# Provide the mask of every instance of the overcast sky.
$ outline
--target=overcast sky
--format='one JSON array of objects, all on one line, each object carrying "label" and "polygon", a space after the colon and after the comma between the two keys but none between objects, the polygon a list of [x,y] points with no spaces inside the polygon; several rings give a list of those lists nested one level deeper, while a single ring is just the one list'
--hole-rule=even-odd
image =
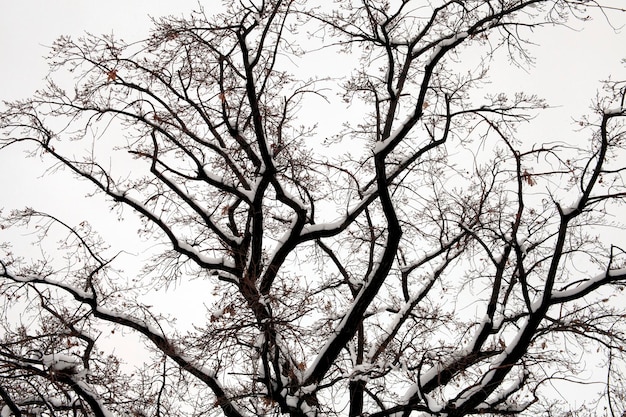
[{"label": "overcast sky", "polygon": [[[104,1],[82,0],[29,0],[15,1],[1,0],[0,5],[0,63],[0,99],[24,97],[39,85],[46,72],[46,64],[42,57],[47,52],[47,48],[58,35],[67,34],[78,35],[87,31],[98,34],[112,32],[127,40],[144,37],[150,25],[149,16],[159,16],[167,14],[185,15],[199,4],[196,0],[159,1],[149,0],[110,0]],[[619,65],[620,58],[626,58],[626,28],[615,33],[599,13],[595,13],[596,20],[590,24],[572,22],[575,29],[586,28],[580,31],[570,30],[542,30],[538,39],[539,46],[532,51],[540,58],[534,74],[540,73],[549,80],[563,80],[564,74],[569,78],[583,78],[593,83],[594,78],[606,76],[610,71],[625,68]],[[611,14],[611,21],[618,28],[626,24],[626,16]],[[212,3],[219,4],[217,0],[206,0],[201,3],[210,11]],[[623,0],[604,0],[610,4],[622,4]],[[507,67],[500,74],[506,76],[511,75]]]},{"label": "overcast sky", "polygon": [[[87,31],[98,34],[112,32],[128,41],[144,38],[150,26],[149,16],[169,14],[184,15],[199,5],[196,0],[159,1],[151,0],[113,0],[101,1],[79,0],[25,0],[17,1],[0,0],[0,100],[26,98],[42,84],[48,68],[43,58],[55,38],[62,34],[79,35]],[[564,106],[560,121],[545,118],[542,132],[569,130],[570,117],[580,115],[586,111],[600,85],[598,81],[613,73],[616,78],[626,78],[626,71],[620,60],[626,57],[626,28],[615,31],[599,13],[594,13],[596,19],[588,24],[573,22],[574,31],[563,28],[539,29],[534,40],[539,44],[531,50],[538,58],[536,67],[528,72],[504,64],[495,68],[491,75],[495,89],[523,90],[542,94],[553,105]],[[44,170],[41,161],[23,161],[20,156],[0,152],[0,207],[19,207],[56,197],[56,191],[41,176]],[[619,28],[626,23],[626,15],[611,14],[610,18],[614,27]],[[213,0],[201,3],[210,11],[212,6],[219,3]],[[623,4],[623,0],[612,0],[613,5]]]},{"label": "overcast sky", "polygon": [[[173,1],[155,0],[109,0],[105,1],[83,0],[25,0],[17,1],[1,0],[0,5],[0,57],[3,64],[1,70],[0,95],[2,99],[23,97],[41,84],[40,80],[45,76],[47,67],[42,57],[47,53],[47,48],[58,36],[67,34],[79,35],[87,31],[97,34],[112,32],[127,40],[143,37],[150,26],[149,15],[156,16],[171,14],[183,15],[199,5],[196,0],[179,0]],[[204,3],[210,4],[213,0]]]}]

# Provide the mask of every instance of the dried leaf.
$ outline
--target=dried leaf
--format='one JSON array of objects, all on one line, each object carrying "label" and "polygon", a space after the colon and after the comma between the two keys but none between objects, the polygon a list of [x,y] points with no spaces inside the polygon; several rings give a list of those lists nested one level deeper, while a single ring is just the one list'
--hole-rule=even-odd
[{"label": "dried leaf", "polygon": [[117,70],[115,69],[113,69],[107,72],[107,82],[114,81],[116,80],[117,76]]},{"label": "dried leaf", "polygon": [[522,175],[522,179],[530,186],[533,186],[537,184],[537,183],[532,177],[530,173],[526,170],[525,169]]}]

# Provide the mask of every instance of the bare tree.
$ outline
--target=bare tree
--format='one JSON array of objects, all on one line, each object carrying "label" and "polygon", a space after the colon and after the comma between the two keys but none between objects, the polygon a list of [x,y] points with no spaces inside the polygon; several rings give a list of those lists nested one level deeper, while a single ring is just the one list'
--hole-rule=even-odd
[{"label": "bare tree", "polygon": [[[215,415],[367,416],[570,415],[577,412],[621,416],[626,407],[623,379],[625,253],[615,240],[625,197],[625,82],[608,81],[594,104],[595,112],[578,122],[587,141],[518,138],[518,127],[548,106],[534,95],[479,94],[492,59],[506,58],[525,66],[532,29],[586,16],[586,7],[601,8],[596,2],[578,0],[338,1],[318,7],[302,0],[230,1],[222,14],[157,19],[147,41],[128,44],[111,36],[58,39],[50,52],[51,73],[47,86],[28,100],[7,103],[0,117],[0,146],[6,153],[18,145],[55,162],[54,168],[69,171],[111,202],[113,210],[137,213],[151,256],[138,274],[124,272],[121,251],[108,247],[87,221],[77,224],[31,208],[3,214],[1,228],[33,227],[41,255],[17,254],[5,243],[0,259],[0,282],[3,316],[0,349],[0,404],[3,416],[130,415],[140,416]],[[199,322],[182,330],[156,305],[146,305],[141,298],[148,289],[175,292],[191,279],[207,283],[202,305],[193,307]],[[349,78],[300,78],[293,63],[318,47],[354,63]],[[314,112],[335,93],[341,92],[343,128],[321,141]],[[574,409],[554,391],[580,382],[588,395],[583,409]],[[131,361],[123,355],[135,339],[142,361]],[[109,349],[121,331],[125,338],[116,350]],[[462,65],[470,55],[479,66]],[[581,377],[598,365],[588,381]]]}]

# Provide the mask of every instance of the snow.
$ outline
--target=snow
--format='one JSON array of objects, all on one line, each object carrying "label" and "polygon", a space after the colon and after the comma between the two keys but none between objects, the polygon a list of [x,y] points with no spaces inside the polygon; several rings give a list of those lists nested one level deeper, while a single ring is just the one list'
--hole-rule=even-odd
[{"label": "snow", "polygon": [[359,302],[364,293],[363,289],[366,287],[364,285],[359,293],[353,302],[349,310],[344,314],[342,319],[338,326],[334,329],[334,336],[328,338],[324,346],[321,348],[310,367],[307,370],[304,376],[303,380],[308,380],[313,372],[317,367],[320,359],[324,356],[332,343],[334,342],[336,335],[340,334],[348,319],[352,310]]},{"label": "snow", "polygon": [[42,359],[42,363],[48,368],[57,371],[69,370],[77,367],[81,365],[80,359],[76,357],[60,353],[52,354],[43,355]]},{"label": "snow", "polygon": [[414,384],[405,394],[402,399],[402,402],[406,403],[414,396],[419,393],[419,396],[419,397],[424,399],[428,408],[430,412],[437,413],[444,409],[443,405],[439,404],[432,398],[427,395],[418,392],[420,391],[417,384]]},{"label": "snow", "polygon": [[575,287],[564,290],[558,291],[554,291],[551,296],[551,299],[571,298],[575,297],[580,294],[586,292],[590,288],[602,281],[613,278],[626,277],[626,268],[622,268],[620,269],[615,269],[604,272],[586,281]]},{"label": "snow", "polygon": [[541,298],[537,298],[531,305],[531,312],[533,313],[539,310],[543,303],[543,299]]},{"label": "snow", "polygon": [[300,400],[296,397],[290,395],[286,397],[286,401],[287,405],[291,407],[296,408],[298,407],[298,400]]},{"label": "snow", "polygon": [[374,370],[375,370],[376,366],[372,364],[368,363],[365,363],[354,366],[349,378],[353,381],[359,380],[363,381],[368,382],[370,378],[369,378],[368,374]]},{"label": "snow", "polygon": [[450,364],[470,353],[473,349],[479,335],[487,324],[491,323],[490,317],[486,314],[485,314],[474,334],[474,338],[468,345],[468,346],[462,349],[457,353],[453,355],[446,361],[437,364],[426,371],[420,374],[420,382],[412,385],[403,396],[403,401],[406,402],[419,392],[419,387],[425,385],[438,376],[439,372]]},{"label": "snow", "polygon": [[281,191],[287,199],[288,199],[292,202],[298,205],[300,209],[304,210],[308,209],[307,208],[304,202],[299,198],[293,195],[286,190],[281,183],[280,188],[281,186]]},{"label": "snow", "polygon": [[439,404],[431,397],[427,395],[423,395],[424,399],[426,400],[427,406],[430,412],[437,413],[441,412],[444,408],[441,404]]},{"label": "snow", "polygon": [[96,393],[92,390],[90,386],[83,381],[78,381],[74,380],[74,383],[78,386],[84,391],[92,395],[94,399],[98,404],[98,405],[102,412],[105,417],[115,417],[113,413],[108,410],[105,406],[99,399]]},{"label": "snow", "polygon": [[125,314],[111,310],[101,306],[97,306],[95,309],[96,312],[111,318],[118,318],[125,321],[134,323],[138,326],[145,329],[149,333],[156,336],[160,337],[165,338],[165,336],[160,329],[156,328],[148,323]]},{"label": "snow", "polygon": [[[492,403],[497,403],[508,398],[512,394],[519,390],[522,385],[524,384],[524,380],[527,375],[524,371],[516,378],[517,379],[501,392],[493,399],[489,401]],[[506,404],[506,409],[511,411],[515,409],[513,409],[511,404]],[[479,406],[478,409],[484,408]]]},{"label": "snow", "polygon": [[305,226],[302,231],[301,235],[314,233],[322,231],[330,231],[339,229],[343,225],[344,219],[341,219],[333,222],[323,223],[319,223]]},{"label": "snow", "polygon": [[454,403],[456,408],[461,408],[464,403],[477,393],[484,390],[484,387],[488,386],[491,382],[496,370],[495,366],[486,372],[484,376],[480,381],[480,382],[464,392]]},{"label": "snow", "polygon": [[255,180],[254,184],[251,184],[250,189],[251,190],[247,190],[243,188],[238,189],[241,194],[245,196],[248,200],[249,201],[253,201],[258,190],[259,184],[261,183],[262,179],[261,172],[259,172],[259,176]]},{"label": "snow", "polygon": [[382,152],[395,140],[401,130],[402,131],[407,126],[412,123],[415,115],[416,114],[412,113],[407,116],[403,122],[399,124],[395,131],[391,134],[389,138],[388,138],[383,141],[377,142],[374,148],[374,154],[378,154]]},{"label": "snow", "polygon": [[315,392],[317,389],[317,385],[315,384],[309,384],[311,385],[304,386],[299,390],[304,394],[309,394]]},{"label": "snow", "polygon": [[36,275],[18,276],[13,276],[12,274],[11,279],[17,282],[21,282],[25,283],[34,282],[48,284],[52,286],[66,290],[74,294],[78,297],[84,299],[91,299],[93,296],[93,294],[65,284],[47,278],[43,276]]},{"label": "snow", "polygon": [[47,403],[51,404],[53,407],[60,408],[67,404],[63,398],[56,397],[46,398]]},{"label": "snow", "polygon": [[305,413],[305,415],[312,417],[316,417],[319,415],[318,414],[317,410],[314,409],[309,406],[308,405],[306,402],[302,402],[299,409]]},{"label": "snow", "polygon": [[522,254],[526,255],[529,247],[530,246],[528,242],[528,237],[523,235],[521,236],[517,236],[517,244]]},{"label": "snow", "polygon": [[617,107],[605,109],[604,112],[605,115],[624,115],[622,114],[626,113],[626,107],[622,106],[623,107]]},{"label": "snow", "polygon": [[575,201],[568,205],[561,205],[561,209],[563,216],[567,216],[579,209],[579,207],[581,202],[581,198],[580,196],[575,199]]},{"label": "snow", "polygon": [[192,254],[201,262],[204,264],[212,265],[223,265],[227,267],[234,268],[235,264],[232,260],[226,259],[223,257],[219,258],[209,257],[202,253],[192,246],[184,242],[178,241],[177,240],[177,244],[182,250]]},{"label": "snow", "polygon": [[621,268],[617,269],[613,269],[608,271],[608,277],[611,278],[618,278],[620,277],[625,278],[626,276],[626,268]]},{"label": "snow", "polygon": [[182,354],[177,354],[178,358],[179,358],[186,363],[185,368],[191,367],[198,370],[203,374],[210,378],[215,380],[217,374],[215,370],[203,365],[202,366],[198,366],[193,362],[197,362],[192,358]]},{"label": "snow", "polygon": [[[400,324],[401,321],[408,315],[418,298],[422,297],[427,288],[432,285],[432,281],[437,278],[432,273],[430,279],[424,284],[422,289],[418,291],[406,302],[402,306],[400,310],[394,315],[393,319],[385,330],[385,335],[391,335]],[[366,356],[370,362],[381,344],[386,338],[382,337],[374,343],[372,345]],[[434,269],[438,270],[443,266],[440,266]],[[385,307],[380,310],[385,311]]]},{"label": "snow", "polygon": [[205,165],[202,170],[204,175],[209,179],[209,181],[219,184],[223,184],[226,187],[231,188],[235,188],[235,184],[230,181],[225,180],[223,177],[218,176],[207,170],[207,166]]},{"label": "snow", "polygon": [[467,38],[469,34],[468,33],[467,31],[463,31],[457,33],[453,36],[447,39],[445,39],[439,43],[439,46],[444,47],[450,46],[451,45],[461,39]]},{"label": "snow", "polygon": [[501,315],[498,317],[494,318],[493,322],[492,323],[492,328],[495,330],[499,330],[502,325],[504,321],[504,312],[501,312]]},{"label": "snow", "polygon": [[464,31],[455,34],[455,35],[441,41],[434,47],[430,57],[427,62],[430,63],[434,61],[443,48],[446,48],[450,46],[460,40],[468,37],[468,31]]},{"label": "snow", "polygon": [[[495,371],[501,367],[503,363],[519,343],[523,335],[526,331],[529,322],[527,317],[521,323],[518,331],[514,338],[510,340],[503,352],[502,352],[492,360],[490,370],[486,372],[480,383],[465,392],[454,404],[459,407],[467,400],[472,397],[475,393],[481,390],[490,383],[495,373]],[[516,384],[515,384],[508,388],[511,392],[515,390]]]},{"label": "snow", "polygon": [[377,154],[383,151],[388,145],[391,141],[391,138],[395,136],[396,135],[392,135],[391,137],[379,142],[377,142],[374,148],[374,153]]},{"label": "snow", "polygon": [[202,366],[200,369],[201,372],[205,375],[212,379],[216,379],[217,373],[216,375],[216,371],[205,366]]},{"label": "snow", "polygon": [[289,239],[294,231],[295,226],[298,220],[294,217],[291,221],[291,224],[287,231],[278,239],[273,251],[269,254],[269,258],[272,262],[274,260],[276,255]]},{"label": "snow", "polygon": [[221,318],[224,314],[224,309],[221,309],[217,310],[212,313],[211,314],[211,319],[216,319],[214,320]]},{"label": "snow", "polygon": [[144,206],[141,202],[128,195],[128,194],[130,190],[122,190],[124,189],[118,187],[115,191],[111,190],[110,191],[111,195],[127,201],[134,205],[136,205],[143,208]]}]

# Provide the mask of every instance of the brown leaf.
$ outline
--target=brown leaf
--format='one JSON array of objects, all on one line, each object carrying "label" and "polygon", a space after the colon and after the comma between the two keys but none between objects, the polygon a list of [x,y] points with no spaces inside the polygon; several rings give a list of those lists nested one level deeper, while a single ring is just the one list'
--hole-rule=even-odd
[{"label": "brown leaf", "polygon": [[526,170],[523,171],[522,178],[525,182],[526,181],[529,186],[533,186],[537,184],[535,180],[532,177],[530,173]]},{"label": "brown leaf", "polygon": [[115,69],[113,69],[107,72],[107,82],[114,81],[116,80],[117,76],[117,70]]}]

